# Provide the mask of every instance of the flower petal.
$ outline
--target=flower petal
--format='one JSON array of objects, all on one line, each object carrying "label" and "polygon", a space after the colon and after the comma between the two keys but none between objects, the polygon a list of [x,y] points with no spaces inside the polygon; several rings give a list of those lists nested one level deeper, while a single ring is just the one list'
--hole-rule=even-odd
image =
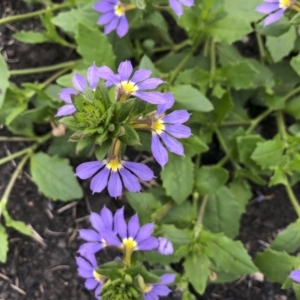
[{"label": "flower petal", "polygon": [[80,246],[78,252],[79,254],[85,257],[86,255],[90,254],[94,254],[98,252],[99,251],[104,248],[104,247],[103,243],[95,242],[87,242],[89,243],[85,243]]},{"label": "flower petal", "polygon": [[169,151],[178,155],[184,155],[184,149],[183,145],[174,138],[165,133],[163,133],[160,135],[165,145]]},{"label": "flower petal", "polygon": [[78,73],[77,73],[73,76],[72,81],[72,83],[75,88],[76,89],[80,91],[80,92],[84,92],[85,89],[87,85],[84,76]]},{"label": "flower petal", "polygon": [[118,68],[118,72],[120,76],[121,81],[127,81],[129,78],[133,70],[133,69],[132,65],[130,61],[123,61],[125,62],[121,62]]},{"label": "flower petal", "polygon": [[94,295],[97,300],[100,300],[102,298],[98,295],[100,295],[101,291],[103,285],[99,283],[99,284],[95,291]]},{"label": "flower petal", "polygon": [[140,69],[136,71],[135,72],[132,78],[131,79],[132,82],[137,83],[145,80],[149,78],[152,72],[151,70],[144,69]]},{"label": "flower petal", "polygon": [[135,214],[135,215],[131,217],[128,223],[128,237],[132,237],[133,239],[135,238],[138,231],[139,231],[140,227],[139,219],[137,214]]},{"label": "flower petal", "polygon": [[128,169],[132,172],[139,178],[145,181],[147,181],[151,180],[154,176],[154,174],[152,170],[147,166],[141,163],[124,161],[126,162],[123,162],[123,166]]},{"label": "flower petal", "polygon": [[283,9],[281,9],[276,12],[271,14],[266,18],[265,18],[264,22],[264,26],[267,26],[279,20],[283,15],[285,10]]},{"label": "flower petal", "polygon": [[163,237],[159,237],[158,240],[159,245],[158,246],[158,252],[161,254],[166,255],[170,255],[174,252],[172,243],[167,239]]},{"label": "flower petal", "polygon": [[159,115],[163,114],[166,110],[170,109],[174,104],[175,100],[173,94],[171,93],[165,93],[164,96],[166,100],[167,101],[163,104],[158,105],[157,108],[157,113],[155,114]]},{"label": "flower petal", "polygon": [[121,15],[119,26],[118,24],[117,29],[116,31],[118,36],[121,38],[126,35],[129,29],[129,25],[127,19],[125,15],[123,15],[122,17]]},{"label": "flower petal", "polygon": [[93,177],[90,184],[90,188],[93,192],[94,193],[99,193],[107,186],[108,178],[110,172],[105,166],[98,174]]},{"label": "flower petal", "polygon": [[109,34],[109,33],[117,28],[119,21],[120,18],[117,16],[115,16],[113,20],[112,18],[112,21],[105,26],[104,31],[105,34]]},{"label": "flower petal", "polygon": [[122,184],[119,173],[117,172],[113,172],[112,170],[110,177],[108,181],[108,191],[110,196],[116,198],[120,196],[122,192]]},{"label": "flower petal", "polygon": [[[144,225],[139,229],[139,230],[137,234],[135,239],[137,243],[139,243],[149,238],[151,235],[154,229],[154,224],[152,223],[148,223]],[[157,245],[158,247],[158,244]]]},{"label": "flower petal", "polygon": [[59,108],[55,116],[57,117],[69,115],[70,115],[77,111],[76,110],[75,106],[72,104],[69,104],[65,105]]},{"label": "flower petal", "polygon": [[96,279],[90,278],[86,280],[85,283],[85,288],[87,288],[89,290],[94,290],[99,283]]},{"label": "flower petal", "polygon": [[120,235],[122,239],[127,238],[127,225],[125,221],[124,214],[124,205],[123,207],[117,210],[114,216],[114,231]]},{"label": "flower petal", "polygon": [[103,13],[105,14],[101,15],[97,22],[97,24],[102,25],[103,25],[107,24],[111,22],[115,16],[115,13],[113,12],[109,12],[107,13]]},{"label": "flower petal", "polygon": [[67,103],[71,104],[72,102],[71,95],[77,95],[78,93],[78,92],[71,88],[64,88],[60,93],[60,95],[59,93],[60,99],[61,99]]},{"label": "flower petal", "polygon": [[155,89],[156,88],[160,85],[164,83],[164,81],[158,78],[149,78],[151,79],[146,79],[146,80],[137,84],[139,90]]},{"label": "flower petal", "polygon": [[101,217],[103,221],[103,223],[106,229],[112,230],[113,224],[113,216],[110,210],[105,206],[104,206],[101,211]]},{"label": "flower petal", "polygon": [[102,231],[102,236],[105,241],[108,245],[113,246],[119,247],[123,244],[122,243],[116,235],[117,234],[113,231],[107,229]]},{"label": "flower petal", "polygon": [[291,279],[295,281],[300,283],[300,270],[295,270],[291,272],[289,276]]},{"label": "flower petal", "polygon": [[137,192],[141,190],[141,186],[136,176],[135,176],[130,172],[126,169],[125,168],[121,168],[120,171],[121,176],[125,187],[131,192]]},{"label": "flower petal", "polygon": [[89,218],[90,222],[92,226],[97,232],[101,234],[101,230],[105,229],[106,228],[103,222],[101,217],[98,213],[92,212]]},{"label": "flower petal", "polygon": [[98,72],[98,68],[94,65],[92,65],[92,66],[88,68],[87,73],[87,78],[89,83],[92,90],[95,90],[97,86],[99,79]]},{"label": "flower petal", "polygon": [[169,0],[169,5],[170,5],[172,9],[179,18],[183,13],[183,8],[181,4],[178,0]]},{"label": "flower petal", "polygon": [[153,285],[153,290],[157,295],[162,296],[167,296],[171,291],[168,287],[164,285],[159,284],[157,285]]},{"label": "flower petal", "polygon": [[152,104],[165,104],[167,101],[163,93],[159,92],[154,92],[156,91],[150,92],[148,92],[136,91],[131,94],[133,95],[140,99]]},{"label": "flower petal", "polygon": [[178,0],[185,6],[190,7],[194,5],[194,0]]},{"label": "flower petal", "polygon": [[256,11],[260,13],[267,14],[268,14],[280,8],[279,5],[279,3],[263,3],[261,4],[256,7]]},{"label": "flower petal", "polygon": [[167,163],[168,159],[168,154],[166,150],[161,143],[161,142],[157,134],[156,133],[152,133],[152,138],[151,147],[152,153],[157,162],[163,167]]},{"label": "flower petal", "polygon": [[164,123],[177,124],[181,124],[185,122],[189,119],[190,115],[187,111],[188,110],[176,110],[171,113],[167,115],[163,118],[162,119]]},{"label": "flower petal", "polygon": [[106,66],[105,66],[98,68],[98,76],[103,79],[113,83],[114,84],[118,84],[120,80],[118,76],[116,76],[110,68]]},{"label": "flower petal", "polygon": [[[104,1],[100,1],[96,3],[93,7],[96,11],[103,13],[110,12],[110,11],[114,11],[115,7],[115,4],[113,3],[108,2]],[[116,1],[115,1],[116,3],[118,2]]]},{"label": "flower petal", "polygon": [[92,276],[93,270],[94,270],[92,266],[88,261],[81,257],[76,257],[76,263],[79,269],[87,271],[91,273],[91,276],[89,277],[94,277]]},{"label": "flower petal", "polygon": [[174,274],[168,273],[170,274],[165,274],[161,276],[161,282],[159,284],[163,285],[167,285],[173,283],[176,277],[176,274]]},{"label": "flower petal", "polygon": [[95,231],[96,230],[90,229],[81,229],[78,231],[79,233],[80,238],[88,242],[100,242],[102,238],[101,238],[100,234]]},{"label": "flower petal", "polygon": [[104,164],[98,161],[91,161],[93,162],[88,162],[80,164],[76,169],[76,176],[77,176],[81,179],[86,179],[92,177]]},{"label": "flower petal", "polygon": [[156,249],[158,246],[158,242],[157,238],[153,237],[150,237],[144,240],[139,243],[138,244],[138,250],[143,251],[150,251]]},{"label": "flower petal", "polygon": [[188,127],[184,125],[178,124],[174,125],[165,125],[165,131],[169,133],[175,137],[178,138],[188,138],[190,135],[191,137],[191,129]]}]

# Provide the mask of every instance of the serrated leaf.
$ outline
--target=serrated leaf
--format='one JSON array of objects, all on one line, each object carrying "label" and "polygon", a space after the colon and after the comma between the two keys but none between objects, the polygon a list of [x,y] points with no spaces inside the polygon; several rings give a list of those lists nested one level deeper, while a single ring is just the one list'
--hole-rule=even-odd
[{"label": "serrated leaf", "polygon": [[283,151],[285,146],[284,142],[280,140],[279,136],[278,135],[275,139],[257,143],[257,146],[251,156],[252,161],[253,160],[264,169],[271,168],[269,167],[277,166],[280,161],[282,157]]},{"label": "serrated leaf", "polygon": [[242,213],[233,195],[227,187],[223,186],[213,195],[209,195],[207,203],[203,220],[203,224],[211,231],[215,233],[223,232],[227,236],[233,238],[237,236],[239,229],[240,217]]},{"label": "serrated leaf", "polygon": [[193,175],[194,166],[192,162],[190,157],[184,156],[178,156],[174,154],[170,153],[168,162],[164,168],[161,173],[161,177],[163,182],[163,186],[166,190],[166,194],[174,199],[177,204],[183,203],[192,192],[193,188],[194,177]]},{"label": "serrated leaf", "polygon": [[263,274],[272,282],[284,283],[291,271],[300,264],[300,257],[294,257],[290,255],[285,252],[280,252],[270,249],[268,249],[263,252],[258,254],[254,262]]},{"label": "serrated leaf", "polygon": [[46,154],[40,152],[33,155],[32,154],[30,166],[32,178],[37,185],[40,191],[46,196],[54,200],[68,201],[70,200],[79,199],[83,197],[83,193],[81,188],[76,178],[75,177],[74,172],[69,163],[69,159],[60,158],[56,156],[52,157]]},{"label": "serrated leaf", "polygon": [[196,176],[196,180],[195,184],[198,191],[201,195],[209,195],[217,193],[220,188],[225,184],[228,178],[228,171],[220,167],[208,167],[204,166],[197,171]]},{"label": "serrated leaf", "polygon": [[241,213],[244,213],[246,210],[246,206],[249,200],[251,199],[252,195],[251,188],[246,180],[238,179],[236,180],[231,182],[229,188],[229,189],[233,195],[237,204],[239,207]]},{"label": "serrated leaf", "polygon": [[9,76],[9,71],[6,63],[1,53],[0,54],[0,79],[1,77],[0,84],[0,108],[2,107],[4,102],[6,91],[9,86],[9,80],[8,82]]},{"label": "serrated leaf", "polygon": [[0,224],[0,242],[1,246],[0,249],[0,262],[5,263],[7,259],[8,245],[8,236],[4,227]]},{"label": "serrated leaf", "polygon": [[223,234],[213,234],[205,231],[205,235],[208,235],[206,242],[207,247],[210,252],[211,258],[214,262],[217,268],[224,272],[229,273],[233,275],[237,275],[250,274],[258,271],[257,267],[253,263],[249,255],[244,247],[240,241],[234,241]]},{"label": "serrated leaf", "polygon": [[21,221],[17,221],[11,218],[11,217],[7,211],[5,210],[4,209],[3,214],[5,221],[6,226],[9,227],[13,228],[17,231],[23,234],[28,236],[32,236],[33,234],[31,228],[25,223]]},{"label": "serrated leaf", "polygon": [[78,30],[75,38],[77,42],[78,48],[77,46],[78,53],[82,56],[84,60],[88,65],[92,65],[94,63],[97,65],[105,65],[113,69],[115,68],[115,54],[114,56],[112,45],[110,44],[106,35],[97,29],[92,29],[82,24],[78,24]]},{"label": "serrated leaf", "polygon": [[23,31],[23,30],[14,34],[13,37],[17,40],[24,43],[34,44],[43,43],[49,41],[49,38],[43,32],[27,31]]},{"label": "serrated leaf", "polygon": [[206,255],[202,254],[191,254],[193,255],[188,255],[183,264],[185,272],[184,274],[186,275],[196,291],[200,294],[202,294],[205,290],[210,274],[210,269],[211,263],[209,259]]},{"label": "serrated leaf", "polygon": [[275,239],[272,243],[270,247],[274,250],[279,251],[285,251],[289,253],[292,253],[296,251],[300,246],[300,219],[297,219],[296,221],[288,225],[288,227],[282,231],[277,235]]},{"label": "serrated leaf", "polygon": [[190,85],[178,85],[170,89],[174,95],[176,103],[177,103],[184,108],[188,110],[198,111],[203,112],[208,112],[214,109],[212,104],[201,92],[194,88]]}]

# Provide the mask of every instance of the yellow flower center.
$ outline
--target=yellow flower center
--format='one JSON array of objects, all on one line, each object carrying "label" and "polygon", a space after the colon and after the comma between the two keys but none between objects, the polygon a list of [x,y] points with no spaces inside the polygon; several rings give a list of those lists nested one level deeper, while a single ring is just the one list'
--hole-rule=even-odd
[{"label": "yellow flower center", "polygon": [[153,287],[152,285],[148,285],[146,283],[143,289],[143,293],[145,294],[151,291]]},{"label": "yellow flower center", "polygon": [[116,159],[113,159],[109,161],[106,165],[107,168],[114,172],[116,172],[120,169],[122,168],[122,164]]},{"label": "yellow flower center", "polygon": [[286,8],[290,7],[293,1],[291,0],[280,0],[279,3],[280,8]]},{"label": "yellow flower center", "polygon": [[123,4],[119,2],[119,3],[116,4],[114,8],[115,12],[115,14],[119,17],[123,16],[124,15],[126,10],[124,5]]},{"label": "yellow flower center", "polygon": [[152,125],[152,129],[158,134],[162,133],[162,132],[165,128],[165,126],[162,120],[161,119],[157,119],[159,120],[154,121]]},{"label": "yellow flower center", "polygon": [[135,250],[137,250],[137,244],[135,240],[131,237],[123,239],[123,245],[125,249],[125,252],[130,253],[131,253]]},{"label": "yellow flower center", "polygon": [[105,276],[103,276],[97,272],[96,271],[95,269],[93,272],[93,276],[95,279],[96,280],[99,282],[103,282],[105,278]]},{"label": "yellow flower center", "polygon": [[128,95],[138,90],[138,88],[133,82],[129,81],[130,82],[126,81],[122,81],[120,85],[121,90],[122,94],[124,94]]}]

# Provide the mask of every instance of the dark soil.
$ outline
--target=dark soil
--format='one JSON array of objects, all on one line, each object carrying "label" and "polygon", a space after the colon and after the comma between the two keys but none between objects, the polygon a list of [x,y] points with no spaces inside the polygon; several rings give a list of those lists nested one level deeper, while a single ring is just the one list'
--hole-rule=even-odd
[{"label": "dark soil", "polygon": [[[28,166],[18,179],[9,200],[8,208],[12,218],[29,223],[44,241],[39,242],[9,230],[9,252],[7,264],[0,264],[0,300],[83,300],[94,299],[92,293],[84,289],[83,282],[77,275],[75,261],[76,252],[81,242],[77,236],[77,229],[88,226],[87,217],[91,211],[99,211],[102,206],[106,205],[113,211],[122,204],[112,200],[104,194],[91,195],[87,189],[85,199],[68,204],[52,202],[41,195],[27,173]],[[253,187],[253,200],[249,202],[246,213],[241,220],[241,229],[239,237],[252,256],[265,248],[279,231],[295,220],[296,216],[282,187],[271,188],[263,188]],[[22,23],[16,22],[11,25],[0,28],[0,49],[6,58],[11,69],[19,69],[45,66],[69,60],[75,54],[66,49],[53,44],[33,45],[25,45],[14,40],[11,35],[16,31],[23,29],[29,29],[40,30],[39,19],[31,19]],[[229,284],[209,285],[205,294],[196,298],[200,300],[218,299],[229,300],[295,300],[291,291],[281,291],[279,284],[271,284],[266,280],[260,281],[250,277],[243,277],[239,281]],[[0,0],[0,16],[16,14],[33,10],[32,6],[18,0],[10,1]],[[15,161],[0,167],[0,191],[3,192],[15,167]],[[0,150],[0,158],[26,147],[26,143],[1,143]],[[27,81],[45,80],[50,74],[43,73],[38,75],[12,78],[17,84]],[[163,299],[177,300],[181,299],[181,291],[176,291]],[[111,253],[101,252],[100,262],[104,262],[111,258]],[[8,131],[1,129],[0,136],[8,136]],[[295,187],[296,195],[300,196],[300,185]],[[268,131],[268,122],[264,122],[264,130]]]}]

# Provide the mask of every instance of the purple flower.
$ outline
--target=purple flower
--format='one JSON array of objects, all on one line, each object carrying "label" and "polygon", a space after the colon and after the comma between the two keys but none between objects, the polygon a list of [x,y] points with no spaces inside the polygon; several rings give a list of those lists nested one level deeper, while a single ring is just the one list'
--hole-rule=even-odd
[{"label": "purple flower", "polygon": [[146,69],[140,69],[135,71],[132,76],[133,69],[132,65],[130,61],[124,61],[126,62],[121,62],[118,68],[118,74],[114,74],[112,70],[106,66],[100,67],[98,70],[98,76],[103,79],[107,81],[106,86],[110,86],[115,85],[117,89],[117,93],[119,97],[118,101],[119,100],[123,101],[127,99],[131,95],[141,99],[152,104],[162,104],[166,103],[165,94],[155,91],[145,91],[147,90],[151,90],[156,88],[163,83],[163,80],[156,78],[149,78],[152,72]]},{"label": "purple flower", "polygon": [[159,237],[158,240],[158,249],[157,249],[160,254],[166,255],[170,255],[174,253],[172,242],[167,239],[163,237]]},{"label": "purple flower", "polygon": [[76,259],[76,264],[77,262],[79,276],[80,276],[87,280],[85,280],[85,287],[89,290],[94,290],[95,288],[95,295],[96,299],[101,299],[99,295],[104,282],[107,278],[103,276],[96,272],[97,268],[98,268],[95,256],[90,254],[85,257],[86,258],[78,257]]},{"label": "purple flower", "polygon": [[263,3],[257,6],[256,11],[265,14],[270,14],[269,16],[265,18],[264,22],[264,26],[266,26],[271,24],[279,20],[283,15],[286,9],[291,6],[291,5],[293,1],[289,0],[264,0],[265,3]]},{"label": "purple flower", "polygon": [[157,238],[151,236],[154,229],[154,224],[150,223],[140,226],[138,215],[136,214],[129,220],[127,225],[124,218],[124,207],[120,208],[122,209],[117,210],[114,216],[114,230],[105,229],[101,232],[102,236],[108,245],[114,246],[122,249],[125,253],[125,260],[131,256],[132,252],[137,251],[148,251],[156,249],[158,247],[158,243]]},{"label": "purple flower", "polygon": [[151,180],[154,176],[152,170],[144,164],[135,162],[121,161],[117,159],[111,159],[101,161],[103,162],[95,161],[83,163],[77,167],[76,172],[77,176],[82,179],[86,179],[92,177],[90,185],[91,190],[95,193],[100,193],[108,185],[108,191],[111,197],[117,197],[121,195],[123,187],[123,184],[131,192],[137,192],[141,190],[141,186],[137,178],[139,178],[145,181]]},{"label": "purple flower", "polygon": [[161,282],[154,284],[145,284],[145,286],[143,291],[144,297],[144,299],[149,300],[159,300],[159,297],[162,296],[167,296],[171,291],[166,285],[170,284],[171,283],[175,280],[176,275],[174,274],[165,274],[161,276]]},{"label": "purple flower", "polygon": [[300,283],[300,269],[296,270],[295,270],[290,273],[289,277],[293,280],[299,283]]},{"label": "purple flower", "polygon": [[83,229],[79,230],[79,234],[81,238],[87,242],[80,246],[78,251],[83,257],[90,253],[94,254],[102,249],[107,246],[107,244],[101,235],[101,231],[106,229],[113,230],[113,217],[111,211],[104,206],[99,214],[94,212],[92,212],[89,219],[93,229]]},{"label": "purple flower", "polygon": [[169,0],[169,3],[172,9],[179,18],[183,13],[183,6],[185,6],[190,7],[194,5],[194,0]]},{"label": "purple flower", "polygon": [[[67,103],[67,104],[58,109],[58,111],[56,115],[56,117],[64,116],[73,114],[76,110],[76,109],[72,102],[71,95],[76,95],[81,92],[83,94],[87,86],[87,83],[85,77],[78,73],[77,73],[73,76],[72,81],[72,83],[75,89],[71,88],[63,88],[60,94],[60,97],[63,101]],[[87,78],[91,89],[94,90],[96,89],[99,79],[97,72],[98,68],[94,65],[90,67],[89,67],[87,71]]]},{"label": "purple flower", "polygon": [[[169,107],[165,105],[159,105],[154,119],[152,122],[152,140],[151,147],[153,155],[159,164],[163,167],[168,160],[168,154],[165,147],[170,151],[178,155],[184,155],[184,149],[181,143],[180,143],[173,137],[180,138],[187,138],[191,136],[191,132],[190,128],[182,124],[189,119],[190,115],[186,110],[177,110],[165,116],[163,113]],[[164,96],[167,96],[171,99],[166,103],[174,103],[174,100],[172,94],[168,93]],[[161,141],[163,141],[165,148],[163,145]]]},{"label": "purple flower", "polygon": [[98,25],[105,25],[104,30],[104,34],[108,34],[115,29],[119,37],[125,36],[128,31],[129,27],[125,12],[136,7],[132,4],[128,3],[123,3],[117,0],[103,0],[98,2],[94,5],[94,9],[102,14],[98,20]]}]

